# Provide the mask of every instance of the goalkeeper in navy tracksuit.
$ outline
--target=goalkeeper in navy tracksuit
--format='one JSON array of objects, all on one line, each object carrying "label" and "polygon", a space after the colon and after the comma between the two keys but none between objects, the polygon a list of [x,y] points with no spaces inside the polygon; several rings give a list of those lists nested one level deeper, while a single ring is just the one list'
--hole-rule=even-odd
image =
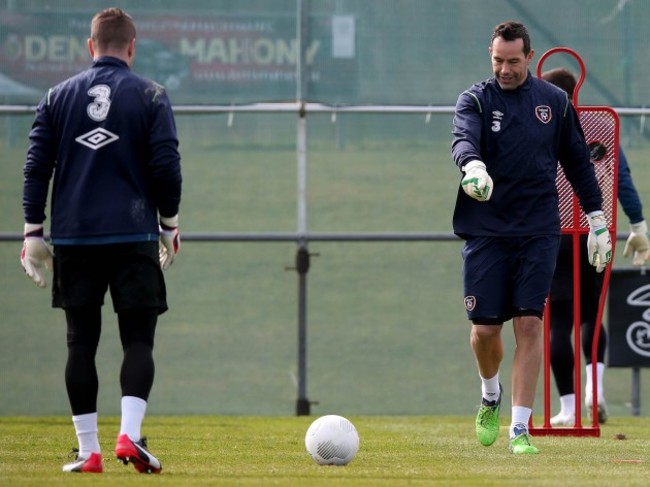
[{"label": "goalkeeper in navy tracksuit", "polygon": [[[162,272],[172,263],[179,246],[178,216],[182,181],[175,123],[169,100],[162,87],[131,72],[130,67],[134,61],[136,29],[133,20],[122,10],[113,8],[102,11],[93,18],[88,48],[93,60],[92,67],[49,90],[37,109],[25,165],[23,198],[25,233],[21,262],[27,274],[40,287],[45,287],[44,267],[53,267],[52,306],[63,308],[66,314],[68,355],[65,373],[65,381],[79,446],[76,459],[62,468],[67,472],[101,472],[103,467],[97,431],[97,400],[98,382],[95,358],[101,331],[101,308],[108,289],[117,316],[124,355],[120,372],[122,416],[115,454],[125,462],[132,462],[137,471],[159,473],[161,464],[148,450],[140,431],[154,377],[153,344],[158,315],[167,310],[165,281]],[[46,203],[50,179],[52,183],[50,234],[54,250],[54,259],[43,237]]]},{"label": "goalkeeper in navy tracksuit", "polygon": [[557,164],[559,160],[588,217],[590,232],[588,247],[591,262],[601,272],[611,259],[611,243],[602,207],[602,197],[576,112],[563,91],[531,75],[528,69],[534,55],[526,27],[519,23],[505,22],[495,27],[489,49],[494,77],[476,84],[459,96],[454,115],[452,152],[454,161],[463,173],[453,218],[454,232],[466,241],[462,250],[463,262],[464,301],[468,317],[473,323],[470,339],[482,384],[482,403],[476,419],[476,431],[479,441],[487,447],[496,441],[499,429],[499,415],[503,391],[499,379],[499,368],[504,354],[501,333],[503,323],[512,319],[516,343],[512,371],[512,419],[510,427],[510,451],[516,454],[538,453],[537,448],[531,445],[527,427],[532,411],[542,354],[542,318],[546,299],[549,294],[560,238],[560,221],[556,183]]}]

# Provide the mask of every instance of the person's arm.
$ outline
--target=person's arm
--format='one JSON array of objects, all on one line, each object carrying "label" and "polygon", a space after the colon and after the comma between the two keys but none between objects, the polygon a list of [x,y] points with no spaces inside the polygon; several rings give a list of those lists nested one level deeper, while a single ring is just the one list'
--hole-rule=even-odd
[{"label": "person's arm", "polygon": [[481,202],[488,201],[492,195],[493,187],[493,182],[487,171],[485,163],[481,160],[480,149],[480,141],[482,128],[481,105],[477,95],[468,91],[461,94],[457,102],[453,124],[453,131],[454,139],[452,143],[452,154],[455,162],[464,174],[460,185],[467,195]]},{"label": "person's arm", "polygon": [[29,145],[23,172],[24,176],[23,189],[23,209],[25,222],[32,224],[42,224],[46,218],[45,211],[50,181],[54,170],[58,145],[56,139],[56,135],[50,123],[48,101],[50,96],[48,92],[48,96],[41,101],[37,108],[34,122],[29,135]]},{"label": "person's arm", "polygon": [[590,157],[589,149],[576,111],[567,98],[566,111],[562,122],[559,156],[559,161],[567,178],[578,197],[581,206],[585,213],[589,213],[602,210],[603,198]]},{"label": "person's arm", "polygon": [[642,203],[638,193],[633,182],[628,162],[622,147],[619,147],[618,189],[618,198],[624,212],[629,220],[630,224],[640,223],[644,219],[642,209]]},{"label": "person's arm", "polygon": [[180,161],[181,157],[178,150],[178,141],[175,122],[170,102],[163,88],[159,87],[152,101],[152,114],[153,118],[149,141],[151,158],[149,163],[154,188],[155,202],[162,217],[170,218],[178,215],[181,198],[182,180]]},{"label": "person's arm", "polygon": [[162,269],[167,270],[172,263],[180,249],[179,210],[182,187],[182,179],[175,121],[169,100],[163,89],[159,86],[152,101],[153,107],[153,121],[150,138],[151,159],[150,164],[156,202],[159,214],[160,234],[160,260]]},{"label": "person's arm", "polygon": [[578,116],[572,104],[568,103],[568,98],[562,127],[559,159],[567,178],[579,199],[581,207],[586,214],[590,229],[587,244],[588,259],[598,272],[602,272],[611,260],[612,254],[612,243],[607,220],[602,210],[603,198],[595,173],[584,134],[580,125]]},{"label": "person's arm", "polygon": [[452,146],[452,154],[454,162],[461,170],[469,162],[475,160],[481,161],[482,157],[480,151],[480,147],[482,128],[482,122],[481,105],[479,100],[477,94],[470,91],[465,91],[459,97],[455,109],[452,132],[453,137]]},{"label": "person's arm", "polygon": [[30,142],[24,168],[23,196],[24,226],[24,239],[20,257],[21,264],[27,276],[32,279],[38,287],[44,288],[46,284],[44,272],[45,267],[52,270],[52,254],[44,239],[43,223],[46,217],[45,213],[49,184],[55,166],[57,146],[54,130],[52,130],[48,114],[48,96],[42,100],[37,109],[35,119],[29,136]]}]

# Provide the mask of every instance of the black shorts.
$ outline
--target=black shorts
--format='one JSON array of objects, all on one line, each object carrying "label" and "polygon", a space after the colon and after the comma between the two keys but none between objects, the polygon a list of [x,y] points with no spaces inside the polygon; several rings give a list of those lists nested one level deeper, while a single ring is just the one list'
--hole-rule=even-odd
[{"label": "black shorts", "polygon": [[157,308],[159,315],[167,310],[166,288],[158,256],[159,246],[158,242],[136,242],[104,245],[54,245],[54,271],[52,295],[52,307],[63,308],[86,306],[103,306],[106,291],[110,290],[114,312],[148,308]]},{"label": "black shorts", "polygon": [[553,273],[560,240],[559,234],[527,237],[474,237],[466,241],[462,251],[463,259],[464,302],[469,320],[487,323],[500,324],[522,314],[529,314],[542,317],[550,290]]}]

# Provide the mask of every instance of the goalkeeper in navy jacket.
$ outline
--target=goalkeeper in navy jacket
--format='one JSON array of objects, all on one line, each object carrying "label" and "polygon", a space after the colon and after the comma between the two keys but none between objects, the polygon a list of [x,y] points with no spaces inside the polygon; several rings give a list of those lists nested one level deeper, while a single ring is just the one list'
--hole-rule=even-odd
[{"label": "goalkeeper in navy jacket", "polygon": [[54,249],[53,306],[63,308],[66,314],[68,355],[65,373],[65,380],[79,446],[77,458],[63,467],[65,472],[102,472],[102,460],[97,431],[97,400],[98,382],[95,357],[101,331],[101,310],[106,292],[110,290],[113,307],[117,315],[124,354],[120,372],[122,417],[115,453],[125,464],[131,461],[139,472],[161,472],[160,462],[148,451],[140,430],[154,377],[153,344],[158,315],[167,310],[165,281],[162,272],[172,263],[179,247],[178,215],[182,182],[175,121],[168,97],[162,87],[131,72],[135,51],[136,27],[131,17],[120,9],[112,8],[100,12],[93,18],[88,48],[93,60],[92,67],[49,90],[37,109],[26,160],[23,198],[25,233],[21,262],[27,274],[40,287],[45,287],[44,268],[52,266],[52,255],[42,236],[49,183],[52,179],[50,234]]},{"label": "goalkeeper in navy jacket", "polygon": [[533,454],[539,451],[531,444],[527,426],[531,415],[542,356],[542,318],[546,299],[549,294],[561,234],[556,181],[558,159],[578,196],[590,224],[589,250],[590,262],[602,271],[611,258],[611,241],[602,208],[602,197],[576,112],[563,91],[531,75],[528,69],[534,55],[526,27],[520,23],[509,21],[496,26],[489,49],[494,77],[473,86],[459,96],[454,115],[452,155],[463,175],[459,189],[453,218],[454,232],[465,240],[463,255],[464,305],[473,324],[470,339],[482,384],[482,403],[476,419],[476,434],[481,444],[488,446],[496,441],[499,430],[499,415],[503,391],[499,378],[499,368],[503,357],[502,324],[512,318],[516,344],[512,369],[512,419],[510,427],[510,451],[516,454]]}]

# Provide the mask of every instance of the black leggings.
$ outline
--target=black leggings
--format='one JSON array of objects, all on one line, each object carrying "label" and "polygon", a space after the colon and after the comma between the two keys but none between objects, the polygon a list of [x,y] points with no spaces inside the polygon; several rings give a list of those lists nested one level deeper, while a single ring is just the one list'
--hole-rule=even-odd
[{"label": "black leggings", "polygon": [[[574,351],[572,343],[573,327],[573,300],[552,301],[550,310],[551,316],[550,356],[551,365],[558,391],[561,396],[574,393]],[[585,313],[581,314],[581,335],[582,349],[586,364],[590,364],[592,356],[592,345],[594,337],[596,316]],[[598,362],[604,362],[607,338],[605,329],[601,325],[597,356]]]},{"label": "black leggings", "polygon": [[[98,378],[95,359],[101,333],[101,307],[75,307],[66,309],[68,355],[65,371],[65,382],[73,416],[97,412]],[[153,384],[155,368],[152,354],[158,313],[158,309],[142,309],[118,312],[118,319],[120,335],[123,351],[123,358],[120,375],[120,380],[122,396],[134,396],[147,400]]]}]

